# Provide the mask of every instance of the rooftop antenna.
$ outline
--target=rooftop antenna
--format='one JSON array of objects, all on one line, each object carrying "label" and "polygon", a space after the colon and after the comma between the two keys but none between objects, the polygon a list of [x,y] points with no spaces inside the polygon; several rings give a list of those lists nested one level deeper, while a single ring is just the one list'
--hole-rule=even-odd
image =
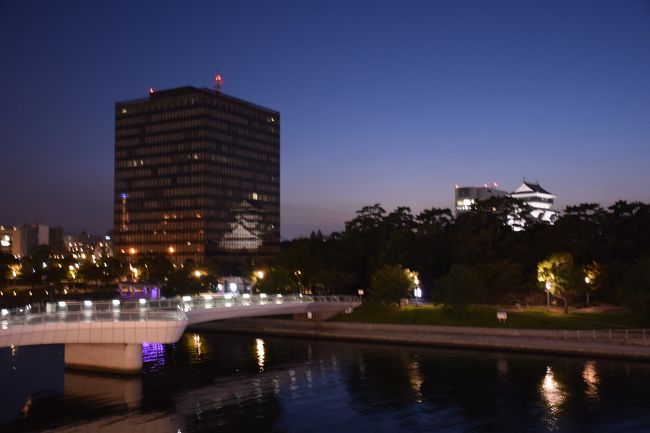
[{"label": "rooftop antenna", "polygon": [[214,77],[214,86],[216,91],[219,92],[221,91],[221,88],[223,84],[223,79],[221,75],[222,74],[217,73]]}]

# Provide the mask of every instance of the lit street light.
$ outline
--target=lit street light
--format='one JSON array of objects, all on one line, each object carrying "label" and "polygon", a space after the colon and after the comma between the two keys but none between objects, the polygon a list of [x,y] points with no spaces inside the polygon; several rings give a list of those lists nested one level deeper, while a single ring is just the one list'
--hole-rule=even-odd
[{"label": "lit street light", "polygon": [[550,310],[550,291],[551,287],[552,287],[550,282],[546,282],[545,287],[545,289],[547,297],[547,310],[551,311]]}]

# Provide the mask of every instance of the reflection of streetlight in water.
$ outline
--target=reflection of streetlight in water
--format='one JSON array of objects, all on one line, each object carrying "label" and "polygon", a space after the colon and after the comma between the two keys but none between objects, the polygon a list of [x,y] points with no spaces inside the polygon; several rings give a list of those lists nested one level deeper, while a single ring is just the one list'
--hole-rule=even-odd
[{"label": "reflection of streetlight in water", "polygon": [[421,388],[423,381],[422,374],[421,376],[419,363],[416,361],[414,361],[409,364],[408,369],[408,373],[411,387],[412,391],[416,394],[417,398],[417,402],[420,403],[422,394],[421,392]]},{"label": "reflection of streetlight in water", "polygon": [[[547,368],[545,376],[540,387],[541,394],[549,409],[551,418],[549,420],[550,423],[554,424],[556,420],[555,416],[558,414],[562,405],[565,401],[567,397],[567,393],[563,390],[563,386],[556,380],[551,367],[547,366]],[[549,427],[555,428],[555,425]]]},{"label": "reflection of streetlight in water", "polygon": [[256,348],[257,360],[260,371],[264,371],[265,357],[265,345],[263,340],[258,338],[256,340]]},{"label": "reflection of streetlight in water", "polygon": [[201,349],[202,345],[200,337],[198,334],[194,334],[193,336],[194,342],[197,352],[197,357],[201,356]]},{"label": "reflection of streetlight in water", "polygon": [[588,361],[585,365],[583,371],[582,376],[586,386],[585,392],[586,398],[594,400],[598,400],[599,396],[598,388],[599,384],[599,379],[595,363],[594,361]]}]

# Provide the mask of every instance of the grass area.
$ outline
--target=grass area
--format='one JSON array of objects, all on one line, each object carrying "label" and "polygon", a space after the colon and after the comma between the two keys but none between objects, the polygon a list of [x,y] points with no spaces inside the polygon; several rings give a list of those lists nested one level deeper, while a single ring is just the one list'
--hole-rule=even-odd
[{"label": "grass area", "polygon": [[505,324],[499,324],[496,318],[497,307],[483,306],[470,307],[464,315],[452,311],[446,310],[439,306],[409,306],[400,308],[376,304],[364,304],[351,314],[335,316],[331,321],[346,322],[380,323],[455,326],[494,327],[529,329],[564,329],[571,330],[594,329],[615,329],[650,328],[650,319],[635,313],[623,311],[607,312],[571,312],[567,314],[554,311],[550,312],[543,308],[532,308],[508,312],[508,319]]}]

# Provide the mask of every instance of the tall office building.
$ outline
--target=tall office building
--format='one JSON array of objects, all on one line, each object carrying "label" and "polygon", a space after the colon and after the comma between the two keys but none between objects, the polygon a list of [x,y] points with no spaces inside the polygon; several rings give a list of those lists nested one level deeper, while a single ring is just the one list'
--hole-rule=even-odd
[{"label": "tall office building", "polygon": [[227,95],[217,90],[183,87],[164,91],[150,91],[147,98],[116,103],[115,126],[114,252],[118,255],[127,256],[165,254],[178,264],[189,258],[200,264],[210,259],[238,263],[270,256],[279,249],[280,199],[280,113]]}]

